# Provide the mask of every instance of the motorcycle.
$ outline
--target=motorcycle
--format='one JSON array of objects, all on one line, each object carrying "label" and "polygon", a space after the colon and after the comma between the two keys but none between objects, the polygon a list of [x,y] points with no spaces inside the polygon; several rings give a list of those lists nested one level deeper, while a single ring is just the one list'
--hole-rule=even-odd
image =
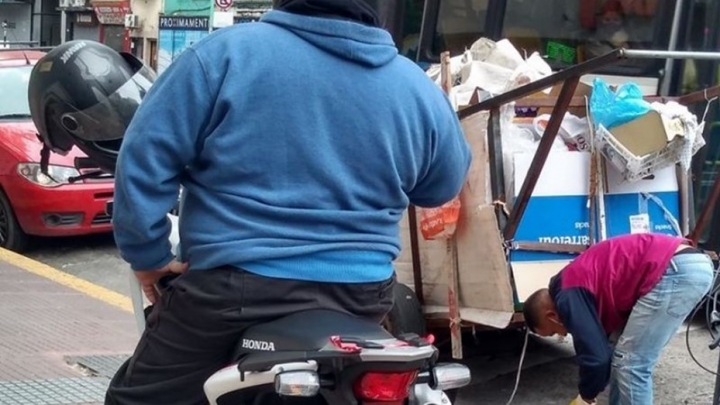
[{"label": "motorcycle", "polygon": [[[236,350],[228,366],[216,372],[206,380],[203,387],[205,395],[210,405],[242,404],[253,405],[297,404],[322,405],[452,405],[446,392],[469,385],[471,378],[470,368],[458,363],[438,363],[438,351],[433,345],[433,335],[423,337],[413,334],[394,336],[381,326],[371,321],[329,310],[313,310],[294,313],[273,321],[252,326],[240,336]],[[143,304],[143,295],[136,278],[131,275],[132,299],[139,330],[143,332],[146,310]],[[175,254],[179,241],[177,217],[171,214],[172,230],[170,238]],[[111,216],[112,206],[110,202],[108,210]]]},{"label": "motorcycle", "polygon": [[203,385],[209,404],[282,404],[284,398],[304,398],[308,404],[334,404],[443,405],[451,403],[444,391],[459,388],[469,383],[470,373],[468,368],[459,364],[437,364],[437,350],[432,345],[432,338],[423,338],[413,334],[395,337],[373,322],[332,311],[314,310],[292,314],[278,320],[248,328],[240,339],[236,362],[212,375]]}]

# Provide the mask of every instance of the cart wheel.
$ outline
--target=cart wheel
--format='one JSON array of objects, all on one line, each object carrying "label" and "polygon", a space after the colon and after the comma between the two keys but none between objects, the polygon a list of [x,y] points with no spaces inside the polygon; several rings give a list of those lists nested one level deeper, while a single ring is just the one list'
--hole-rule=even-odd
[{"label": "cart wheel", "polygon": [[414,333],[420,336],[426,335],[426,325],[422,307],[414,291],[404,284],[397,283],[394,288],[394,305],[384,322],[384,327],[395,336],[406,333]]}]

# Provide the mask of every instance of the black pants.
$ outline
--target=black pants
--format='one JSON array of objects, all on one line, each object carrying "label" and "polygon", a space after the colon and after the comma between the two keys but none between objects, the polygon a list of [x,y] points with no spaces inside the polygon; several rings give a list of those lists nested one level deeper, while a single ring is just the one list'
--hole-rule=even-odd
[{"label": "black pants", "polygon": [[206,404],[202,385],[212,374],[230,363],[233,350],[236,346],[243,331],[252,324],[269,321],[297,311],[316,309],[330,309],[372,319],[380,323],[392,306],[394,278],[378,283],[345,284],[321,283],[265,278],[239,269],[224,268],[215,270],[191,271],[171,281],[147,318],[146,328],[132,357],[122,365],[112,380],[106,395],[105,405],[163,405]]}]

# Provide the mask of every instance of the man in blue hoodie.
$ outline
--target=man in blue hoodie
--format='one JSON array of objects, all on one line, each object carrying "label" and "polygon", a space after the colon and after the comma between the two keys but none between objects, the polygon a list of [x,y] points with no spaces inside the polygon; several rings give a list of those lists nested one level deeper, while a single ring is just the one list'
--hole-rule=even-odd
[{"label": "man in blue hoodie", "polygon": [[[129,262],[150,300],[155,304],[134,355],[118,370],[107,393],[106,404],[203,404],[203,383],[211,374],[226,366],[243,330],[253,323],[271,320],[296,311],[327,308],[381,321],[391,308],[394,279],[393,260],[399,255],[399,223],[409,203],[424,207],[440,206],[460,193],[472,158],[455,113],[441,90],[411,61],[399,55],[390,34],[381,28],[376,11],[362,0],[282,0],[257,23],[237,25],[219,30],[185,51],[156,81],[137,112],[124,138],[117,165],[114,214],[115,237],[122,257]],[[181,257],[174,259],[168,239],[171,227],[166,214],[174,205],[181,185],[184,189],[180,217]],[[172,273],[182,274],[157,293],[157,280]]]}]

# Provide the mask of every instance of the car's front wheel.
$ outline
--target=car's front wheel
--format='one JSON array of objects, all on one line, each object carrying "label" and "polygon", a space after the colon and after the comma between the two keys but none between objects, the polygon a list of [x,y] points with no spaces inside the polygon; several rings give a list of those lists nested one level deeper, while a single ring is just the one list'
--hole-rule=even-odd
[{"label": "car's front wheel", "polygon": [[15,215],[7,195],[0,188],[0,247],[17,252],[21,252],[27,247],[29,238],[27,234],[22,229]]}]

